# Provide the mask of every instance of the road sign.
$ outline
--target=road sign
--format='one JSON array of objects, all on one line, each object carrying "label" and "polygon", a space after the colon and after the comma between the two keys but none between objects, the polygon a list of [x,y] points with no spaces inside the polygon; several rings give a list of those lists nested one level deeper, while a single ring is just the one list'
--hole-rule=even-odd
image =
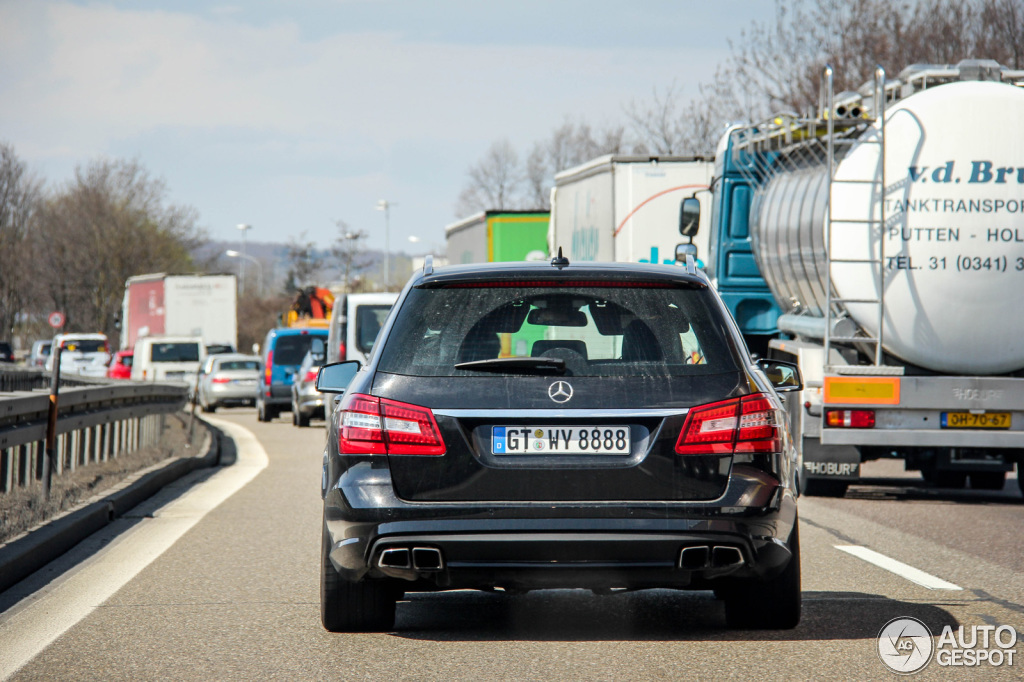
[{"label": "road sign", "polygon": [[65,317],[63,313],[58,311],[54,311],[49,314],[47,319],[50,326],[56,329],[62,328],[65,322]]}]

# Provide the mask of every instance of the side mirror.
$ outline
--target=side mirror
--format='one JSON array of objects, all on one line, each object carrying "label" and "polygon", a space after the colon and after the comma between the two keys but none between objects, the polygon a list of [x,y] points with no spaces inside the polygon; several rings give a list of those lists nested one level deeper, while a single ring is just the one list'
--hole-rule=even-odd
[{"label": "side mirror", "polygon": [[318,372],[316,383],[316,389],[323,393],[332,393],[339,394],[345,392],[349,384],[361,368],[361,363],[357,361],[348,361],[329,364],[322,366]]},{"label": "side mirror", "polygon": [[694,197],[690,197],[683,200],[681,204],[679,224],[679,230],[682,235],[691,238],[697,234],[699,228],[700,208],[700,201]]},{"label": "side mirror", "polygon": [[683,244],[677,244],[675,252],[675,258],[677,262],[685,263],[688,255],[693,257],[696,261],[698,252],[697,246],[691,243],[687,243]]},{"label": "side mirror", "polygon": [[766,359],[759,359],[758,364],[774,387],[776,391],[782,393],[803,390],[803,383],[799,368],[795,363],[780,360]]}]

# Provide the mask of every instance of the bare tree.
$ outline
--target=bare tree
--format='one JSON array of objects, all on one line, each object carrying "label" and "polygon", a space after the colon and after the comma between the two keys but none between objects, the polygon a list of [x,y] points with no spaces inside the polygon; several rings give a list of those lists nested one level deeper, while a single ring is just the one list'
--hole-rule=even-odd
[{"label": "bare tree", "polygon": [[127,277],[152,272],[182,272],[194,269],[191,254],[205,239],[196,225],[195,209],[168,203],[166,185],[153,177],[136,161],[98,160],[76,169],[74,179],[42,202],[37,229],[33,232],[35,279],[49,306],[65,312],[68,331],[100,331],[116,337],[115,323]]},{"label": "bare tree", "polygon": [[567,119],[562,125],[554,129],[549,137],[534,144],[526,163],[526,181],[527,191],[523,208],[542,210],[550,210],[550,188],[554,182],[554,174],[606,154],[617,154],[625,152],[625,132],[623,127],[615,126],[596,131],[585,121],[573,122]]},{"label": "bare tree", "polygon": [[304,287],[316,285],[316,280],[323,264],[323,256],[316,251],[316,243],[312,241],[304,241],[307,233],[303,232],[297,238],[293,236],[289,238],[286,251],[286,257],[288,264],[285,289],[290,292]]},{"label": "bare tree", "polygon": [[28,172],[25,165],[16,155],[13,148],[7,144],[0,144],[0,338],[9,338],[19,314],[25,311],[31,295],[31,291],[28,264],[31,260],[29,235],[40,197],[40,184]]},{"label": "bare tree", "polygon": [[336,224],[338,231],[338,235],[332,245],[331,252],[337,262],[344,288],[346,292],[353,291],[353,285],[357,277],[374,263],[374,259],[365,252],[365,240],[369,237],[365,231],[352,229],[343,220],[337,220]]},{"label": "bare tree", "polygon": [[469,168],[468,175],[468,183],[460,194],[456,210],[457,215],[464,216],[483,210],[502,210],[515,209],[521,207],[521,195],[524,173],[517,153],[507,138],[494,142],[480,161]]},{"label": "bare tree", "polygon": [[1024,69],[1024,0],[983,0],[977,19],[977,40],[976,51],[979,56],[988,56],[1015,70]]}]

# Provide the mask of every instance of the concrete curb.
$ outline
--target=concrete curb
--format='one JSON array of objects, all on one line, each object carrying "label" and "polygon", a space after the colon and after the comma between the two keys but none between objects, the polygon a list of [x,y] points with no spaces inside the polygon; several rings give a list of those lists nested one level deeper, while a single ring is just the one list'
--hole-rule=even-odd
[{"label": "concrete curb", "polygon": [[215,466],[219,463],[221,431],[206,422],[209,435],[204,441],[204,452],[193,457],[175,459],[77,510],[55,519],[0,547],[0,592],[8,589],[66,552],[90,535],[99,530],[176,480],[197,469]]}]

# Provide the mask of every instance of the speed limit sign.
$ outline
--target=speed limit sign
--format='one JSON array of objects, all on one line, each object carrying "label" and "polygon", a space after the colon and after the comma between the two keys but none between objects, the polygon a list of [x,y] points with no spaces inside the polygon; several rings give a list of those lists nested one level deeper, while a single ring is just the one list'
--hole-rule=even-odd
[{"label": "speed limit sign", "polygon": [[62,328],[65,322],[65,317],[63,313],[58,311],[54,311],[49,314],[47,319],[50,326],[56,329]]}]

